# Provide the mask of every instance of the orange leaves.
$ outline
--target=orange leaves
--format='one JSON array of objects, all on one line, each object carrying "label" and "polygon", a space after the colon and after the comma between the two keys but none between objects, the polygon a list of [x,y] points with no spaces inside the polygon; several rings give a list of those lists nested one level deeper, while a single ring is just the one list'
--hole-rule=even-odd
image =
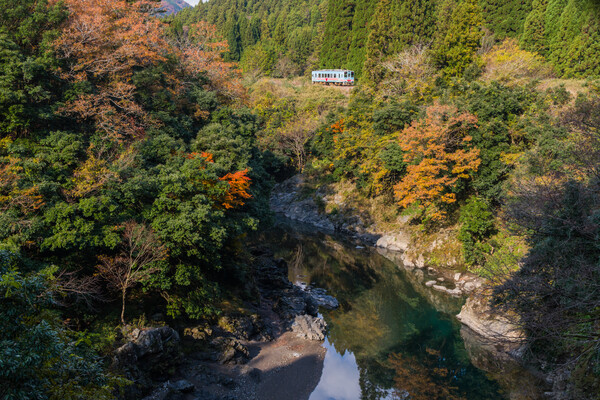
[{"label": "orange leaves", "polygon": [[[222,207],[226,209],[231,209],[245,205],[245,200],[252,198],[252,196],[248,191],[252,180],[247,175],[248,169],[243,170],[232,173],[228,173],[216,181],[204,179],[200,182],[204,185],[211,187],[216,186],[219,181],[225,182],[230,186],[222,193],[211,197],[215,202],[217,207]],[[200,153],[194,152],[184,156],[188,159],[194,159],[199,157],[203,158],[206,163],[214,163],[213,154],[206,152],[202,152]],[[200,169],[206,169],[203,165]]]},{"label": "orange leaves", "polygon": [[62,71],[65,78],[75,82],[89,81],[94,83],[96,88],[92,94],[83,94],[63,107],[61,112],[78,115],[82,118],[93,120],[97,129],[104,133],[106,137],[120,142],[141,137],[145,132],[145,128],[151,122],[147,114],[135,101],[135,87],[130,81],[134,71],[166,60],[168,46],[163,37],[162,23],[150,13],[157,7],[156,3],[145,1],[128,2],[124,0],[65,0],[66,5],[71,13],[55,46],[62,57],[68,60],[68,67]]},{"label": "orange leaves", "polygon": [[[414,122],[402,131],[399,138],[400,146],[405,153],[404,161],[408,163],[406,177],[394,187],[396,197],[400,206],[406,207],[418,202],[423,209],[427,208],[437,202],[449,204],[456,201],[456,195],[451,191],[459,179],[470,179],[470,174],[478,169],[480,162],[478,149],[470,148],[469,144],[472,139],[468,134],[470,130],[476,127],[477,118],[469,113],[458,114],[457,108],[435,104],[428,108],[426,118]],[[434,217],[441,218],[444,213],[438,212]]]},{"label": "orange leaves", "polygon": [[71,14],[56,45],[65,58],[72,58],[76,60],[65,73],[82,79],[86,75],[101,77],[108,74],[130,76],[134,67],[146,66],[165,59],[166,43],[162,36],[161,22],[148,12],[158,6],[148,1],[128,2],[124,0],[64,0]]},{"label": "orange leaves", "polygon": [[229,101],[244,99],[245,91],[241,84],[241,71],[236,63],[226,62],[222,59],[222,54],[228,51],[228,42],[218,35],[216,27],[205,22],[198,22],[186,28],[186,36],[176,44],[178,49],[184,74],[190,78],[208,78],[207,89],[216,91],[221,97]]},{"label": "orange leaves", "polygon": [[332,137],[335,144],[339,141],[338,135],[343,133],[345,127],[344,123],[344,119],[340,119],[340,120],[336,122],[330,126],[330,129],[333,135]]},{"label": "orange leaves", "polygon": [[229,209],[244,205],[244,200],[250,199],[252,196],[248,192],[251,180],[247,175],[248,170],[246,168],[245,170],[227,174],[219,179],[228,183],[229,187],[222,199],[222,206],[227,209]]},{"label": "orange leaves", "polygon": [[[230,101],[243,99],[245,91],[241,85],[239,69],[236,64],[222,61],[222,53],[227,51],[227,43],[218,37],[214,26],[202,22],[185,28],[185,34],[179,41],[167,41],[163,22],[155,15],[159,3],[148,0],[127,1],[123,0],[64,0],[70,15],[55,46],[59,55],[67,61],[62,72],[63,77],[73,82],[90,82],[92,89],[66,104],[60,111],[91,121],[104,137],[119,142],[126,142],[140,138],[151,124],[157,124],[136,100],[136,87],[132,82],[133,72],[168,61],[176,61],[176,67],[164,75],[176,102],[186,103],[187,90],[199,81],[206,82],[205,88],[216,92],[223,99]],[[196,110],[191,113],[196,119],[206,119],[209,112],[196,105]]]},{"label": "orange leaves", "polygon": [[343,133],[345,127],[345,123],[344,119],[340,119],[340,120],[331,125],[331,127],[330,128],[333,134],[339,134]]},{"label": "orange leaves", "polygon": [[211,153],[205,152],[197,153],[199,152],[193,152],[186,155],[187,160],[188,159],[193,159],[199,157],[205,158],[206,162],[209,162],[214,163],[213,155]]}]

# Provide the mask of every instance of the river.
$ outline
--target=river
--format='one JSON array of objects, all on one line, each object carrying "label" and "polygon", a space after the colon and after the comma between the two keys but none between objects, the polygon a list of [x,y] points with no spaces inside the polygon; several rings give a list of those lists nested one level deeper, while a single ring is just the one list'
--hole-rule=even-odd
[{"label": "river", "polygon": [[[409,271],[386,258],[376,249],[356,245],[336,236],[316,231],[310,227],[281,219],[273,228],[261,234],[260,240],[270,243],[277,257],[285,259],[289,266],[289,279],[296,284],[324,288],[340,302],[340,308],[331,311],[320,310],[328,326],[327,337],[323,345],[327,350],[320,379],[309,400],[392,399],[433,400],[438,399],[459,399],[480,400],[537,398],[537,393],[528,376],[513,365],[509,368],[497,360],[487,360],[488,355],[477,346],[455,317],[464,301],[426,288],[421,282],[429,277],[421,270]],[[495,365],[493,373],[479,369]],[[463,337],[469,340],[466,347]]]}]

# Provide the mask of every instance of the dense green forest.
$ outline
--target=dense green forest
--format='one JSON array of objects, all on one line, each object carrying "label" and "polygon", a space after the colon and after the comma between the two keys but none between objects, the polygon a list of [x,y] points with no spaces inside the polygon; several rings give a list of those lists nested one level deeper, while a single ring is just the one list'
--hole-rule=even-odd
[{"label": "dense green forest", "polygon": [[242,294],[245,270],[243,238],[267,212],[266,195],[272,181],[266,168],[270,159],[255,147],[256,116],[235,102],[244,97],[235,66],[221,59],[226,46],[208,24],[193,24],[186,32],[168,27],[153,15],[155,4],[146,2],[5,0],[1,2],[0,165],[0,320],[5,331],[0,343],[0,398],[5,399],[88,399],[113,398],[113,389],[123,380],[109,371],[99,355],[111,347],[116,322],[126,323],[146,312],[162,312],[174,318],[209,318],[230,289]]},{"label": "dense green forest", "polygon": [[[600,5],[592,0],[510,0],[506,1],[484,0],[475,1],[443,0],[394,1],[387,0],[295,1],[263,1],[211,0],[179,14],[176,19],[184,23],[201,20],[215,24],[229,43],[228,59],[240,61],[245,72],[259,72],[276,78],[302,74],[314,68],[345,68],[354,70],[358,76],[370,77],[378,82],[383,72],[379,64],[388,57],[414,45],[429,46],[438,54],[436,61],[440,65],[457,62],[471,64],[474,47],[459,31],[477,26],[472,38],[477,45],[483,36],[487,45],[510,37],[517,40],[523,49],[536,52],[548,59],[559,77],[600,76],[600,47],[599,43]],[[446,57],[463,58],[460,62]]]},{"label": "dense green forest", "polygon": [[[385,226],[403,218],[422,236],[443,229],[459,244],[462,268],[493,282],[493,304],[499,311],[516,314],[529,339],[523,361],[547,374],[559,372],[569,375],[569,398],[598,400],[600,391],[600,81],[600,4],[591,0],[499,0],[339,1],[212,0],[168,17],[156,13],[157,2],[116,0],[0,0],[0,321],[5,330],[0,342],[0,397],[10,399],[108,399],[128,384],[121,371],[109,368],[111,353],[123,338],[119,330],[144,325],[144,316],[163,312],[168,322],[214,320],[230,301],[252,298],[247,236],[271,220],[268,199],[273,184],[301,171],[313,187],[349,187],[358,204],[375,204],[374,222]],[[314,67],[352,68],[361,79],[351,91],[312,85],[303,76]]]}]

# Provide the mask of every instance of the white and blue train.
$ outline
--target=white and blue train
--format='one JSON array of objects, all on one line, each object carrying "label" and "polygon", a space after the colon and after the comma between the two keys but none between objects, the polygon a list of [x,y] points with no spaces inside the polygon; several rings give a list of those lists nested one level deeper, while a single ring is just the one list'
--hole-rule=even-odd
[{"label": "white and blue train", "polygon": [[317,83],[327,85],[339,85],[350,86],[354,85],[354,72],[350,70],[336,69],[326,69],[320,70],[312,71],[312,82],[313,84]]}]

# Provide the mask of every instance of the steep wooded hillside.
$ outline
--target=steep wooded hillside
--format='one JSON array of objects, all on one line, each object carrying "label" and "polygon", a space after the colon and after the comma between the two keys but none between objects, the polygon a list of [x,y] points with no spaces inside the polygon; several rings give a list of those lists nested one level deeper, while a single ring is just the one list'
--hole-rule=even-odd
[{"label": "steep wooded hillside", "polygon": [[[183,23],[203,20],[216,25],[230,43],[229,60],[241,61],[245,71],[256,71],[276,77],[301,74],[314,67],[341,68],[352,68],[360,77],[364,67],[369,70],[370,77],[376,80],[381,75],[376,66],[388,57],[413,45],[429,46],[444,52],[448,50],[441,42],[456,40],[452,36],[460,35],[460,28],[470,24],[477,33],[473,38],[490,46],[508,37],[516,39],[524,49],[537,52],[549,60],[560,77],[575,77],[598,76],[600,72],[600,39],[598,35],[600,20],[600,4],[592,0],[420,0],[416,1],[364,0],[344,0],[333,2],[325,0],[305,0],[301,2],[261,0],[253,2],[244,2],[236,0],[212,0],[179,14],[177,18]],[[452,50],[456,54],[466,54],[470,51],[461,45]],[[466,67],[460,66],[449,72],[461,74]],[[446,30],[453,23],[454,31]]]}]

